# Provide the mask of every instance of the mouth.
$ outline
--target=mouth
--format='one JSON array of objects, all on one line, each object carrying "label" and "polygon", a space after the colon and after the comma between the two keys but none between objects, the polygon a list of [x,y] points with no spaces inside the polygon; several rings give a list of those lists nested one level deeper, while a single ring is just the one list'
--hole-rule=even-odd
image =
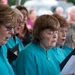
[{"label": "mouth", "polygon": [[65,41],[67,39],[62,39],[62,41]]},{"label": "mouth", "polygon": [[54,42],[56,42],[56,40],[51,41]]},{"label": "mouth", "polygon": [[8,37],[6,37],[5,40],[6,41],[10,38]]},{"label": "mouth", "polygon": [[18,31],[20,28],[17,28]]}]

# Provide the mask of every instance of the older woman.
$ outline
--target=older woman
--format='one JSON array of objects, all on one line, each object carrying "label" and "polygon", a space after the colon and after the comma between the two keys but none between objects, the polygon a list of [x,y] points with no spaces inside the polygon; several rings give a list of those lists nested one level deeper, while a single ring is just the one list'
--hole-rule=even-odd
[{"label": "older woman", "polygon": [[68,29],[66,42],[65,45],[66,45],[71,48],[74,49],[75,47],[75,23],[70,23],[70,28]]},{"label": "older woman", "polygon": [[57,47],[60,47],[64,53],[65,57],[72,51],[72,48],[70,48],[67,46],[65,46],[65,44],[67,33],[69,26],[69,24],[64,17],[59,15],[60,14],[53,14],[53,16],[59,20],[60,26],[59,33],[58,31],[58,36]]},{"label": "older woman", "polygon": [[59,64],[57,60],[51,52],[50,48],[51,49],[54,45],[55,47],[55,42],[53,42],[54,38],[58,33],[57,29],[58,30],[60,26],[60,25],[58,21],[55,17],[48,15],[43,15],[39,17],[38,17],[36,21],[35,22],[33,29],[33,35],[32,33],[33,37],[33,41],[27,45],[24,49],[20,54],[17,60],[16,65],[16,75],[58,75],[60,71],[59,66]]},{"label": "older woman", "polygon": [[16,15],[13,11],[9,6],[0,4],[0,75],[14,75],[14,73],[11,66],[10,65],[7,59],[7,50],[5,45],[3,44],[7,44],[6,43],[8,39],[11,35],[15,27],[14,24],[15,26],[16,20]]}]

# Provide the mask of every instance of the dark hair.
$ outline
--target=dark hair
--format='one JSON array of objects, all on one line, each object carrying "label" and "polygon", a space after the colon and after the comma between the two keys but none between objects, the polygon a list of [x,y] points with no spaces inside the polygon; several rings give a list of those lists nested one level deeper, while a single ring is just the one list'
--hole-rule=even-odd
[{"label": "dark hair", "polygon": [[15,7],[19,10],[20,10],[20,11],[24,9],[27,13],[27,17],[28,16],[28,12],[27,8],[21,5]]},{"label": "dark hair", "polygon": [[40,34],[43,30],[48,29],[52,30],[53,31],[58,30],[60,26],[60,25],[57,19],[54,17],[50,15],[41,15],[43,16],[39,16],[36,20],[34,24],[33,31],[32,32],[32,36],[33,42],[39,43],[40,42],[40,38],[42,35],[40,37]]},{"label": "dark hair", "polygon": [[53,16],[57,18],[60,24],[60,27],[65,28],[63,27],[68,28],[69,26],[69,24],[64,17],[59,15],[60,14],[54,13]]}]

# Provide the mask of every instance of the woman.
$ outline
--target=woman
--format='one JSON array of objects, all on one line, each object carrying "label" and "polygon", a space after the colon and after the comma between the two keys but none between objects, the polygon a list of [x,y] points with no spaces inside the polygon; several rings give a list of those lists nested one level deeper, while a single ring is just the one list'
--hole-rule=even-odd
[{"label": "woman", "polygon": [[16,35],[19,34],[19,33],[21,30],[23,22],[23,15],[18,9],[14,8],[12,8],[15,13],[16,13],[17,17],[17,21],[15,25],[16,25],[16,26],[13,33],[12,34],[12,35],[9,39],[6,44],[7,48],[10,49],[14,47],[14,46],[18,44],[19,49],[19,53],[24,47],[21,41]]},{"label": "woman", "polygon": [[16,71],[15,69],[16,75],[58,75],[60,71],[59,64],[57,60],[51,52],[51,48],[56,45],[55,44],[53,41],[55,34],[57,34],[57,30],[59,29],[60,25],[58,21],[55,17],[48,15],[43,15],[39,17],[38,17],[35,22],[33,29],[33,35],[32,33],[33,37],[33,41],[27,45],[24,49],[20,54],[17,60],[16,65]]},{"label": "woman", "polygon": [[60,14],[53,14],[54,17],[57,18],[60,24],[60,28],[58,34],[58,35],[57,47],[60,47],[62,50],[66,58],[67,55],[68,57],[68,55],[72,50],[73,49],[67,46],[65,46],[66,36],[67,38],[67,33],[69,26],[69,24],[64,17],[59,15]]},{"label": "woman", "polygon": [[66,42],[65,45],[73,49],[75,48],[75,23],[70,23],[70,28],[68,29]]},{"label": "woman", "polygon": [[22,29],[21,30],[21,31],[18,36],[20,39],[20,41],[21,39],[24,46],[25,46],[29,43],[31,42],[32,36],[31,35],[32,31],[27,22],[28,12],[28,11],[25,7],[20,5],[21,6],[17,6],[16,8],[21,11],[24,16],[24,23],[25,23]]},{"label": "woman", "polygon": [[9,63],[7,59],[7,50],[5,45],[3,44],[7,44],[6,43],[8,39],[11,35],[15,27],[16,26],[14,26],[17,20],[16,19],[16,14],[14,12],[9,6],[0,4],[0,75],[15,75],[12,68]]}]

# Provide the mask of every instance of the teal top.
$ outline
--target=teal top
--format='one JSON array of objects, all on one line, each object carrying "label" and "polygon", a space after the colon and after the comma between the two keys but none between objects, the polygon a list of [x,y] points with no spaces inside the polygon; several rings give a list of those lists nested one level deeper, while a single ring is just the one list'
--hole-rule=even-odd
[{"label": "teal top", "polygon": [[7,59],[7,49],[5,45],[4,45],[0,47],[0,75],[15,75],[12,68],[9,63]]},{"label": "teal top", "polygon": [[16,68],[15,71],[16,75],[59,75],[60,72],[59,63],[56,58],[55,58],[51,52],[51,50],[47,50],[47,51],[43,49],[40,45],[34,44],[36,43],[31,42],[31,43],[24,48],[24,49],[19,55],[17,59],[16,65],[15,68]]},{"label": "teal top", "polygon": [[15,35],[15,40],[12,39],[12,35],[7,42],[6,45],[7,48],[9,49],[13,48],[17,43],[19,46],[19,51],[23,50],[24,47],[22,43],[18,37],[16,36]]},{"label": "teal top", "polygon": [[[13,40],[12,35],[7,42],[6,45],[7,49],[11,49],[12,48],[16,45],[18,44],[19,50],[19,52],[24,49],[24,47],[22,43],[18,37],[16,35]],[[14,69],[16,61],[15,59],[11,64],[11,65],[14,71]]]},{"label": "teal top", "polygon": [[73,49],[67,46],[63,46],[62,49],[63,52],[66,58],[73,50]]},{"label": "teal top", "polygon": [[65,56],[62,50],[63,49],[61,49],[57,47],[53,47],[51,50],[52,53],[58,61],[60,65],[60,63],[65,59]]}]

